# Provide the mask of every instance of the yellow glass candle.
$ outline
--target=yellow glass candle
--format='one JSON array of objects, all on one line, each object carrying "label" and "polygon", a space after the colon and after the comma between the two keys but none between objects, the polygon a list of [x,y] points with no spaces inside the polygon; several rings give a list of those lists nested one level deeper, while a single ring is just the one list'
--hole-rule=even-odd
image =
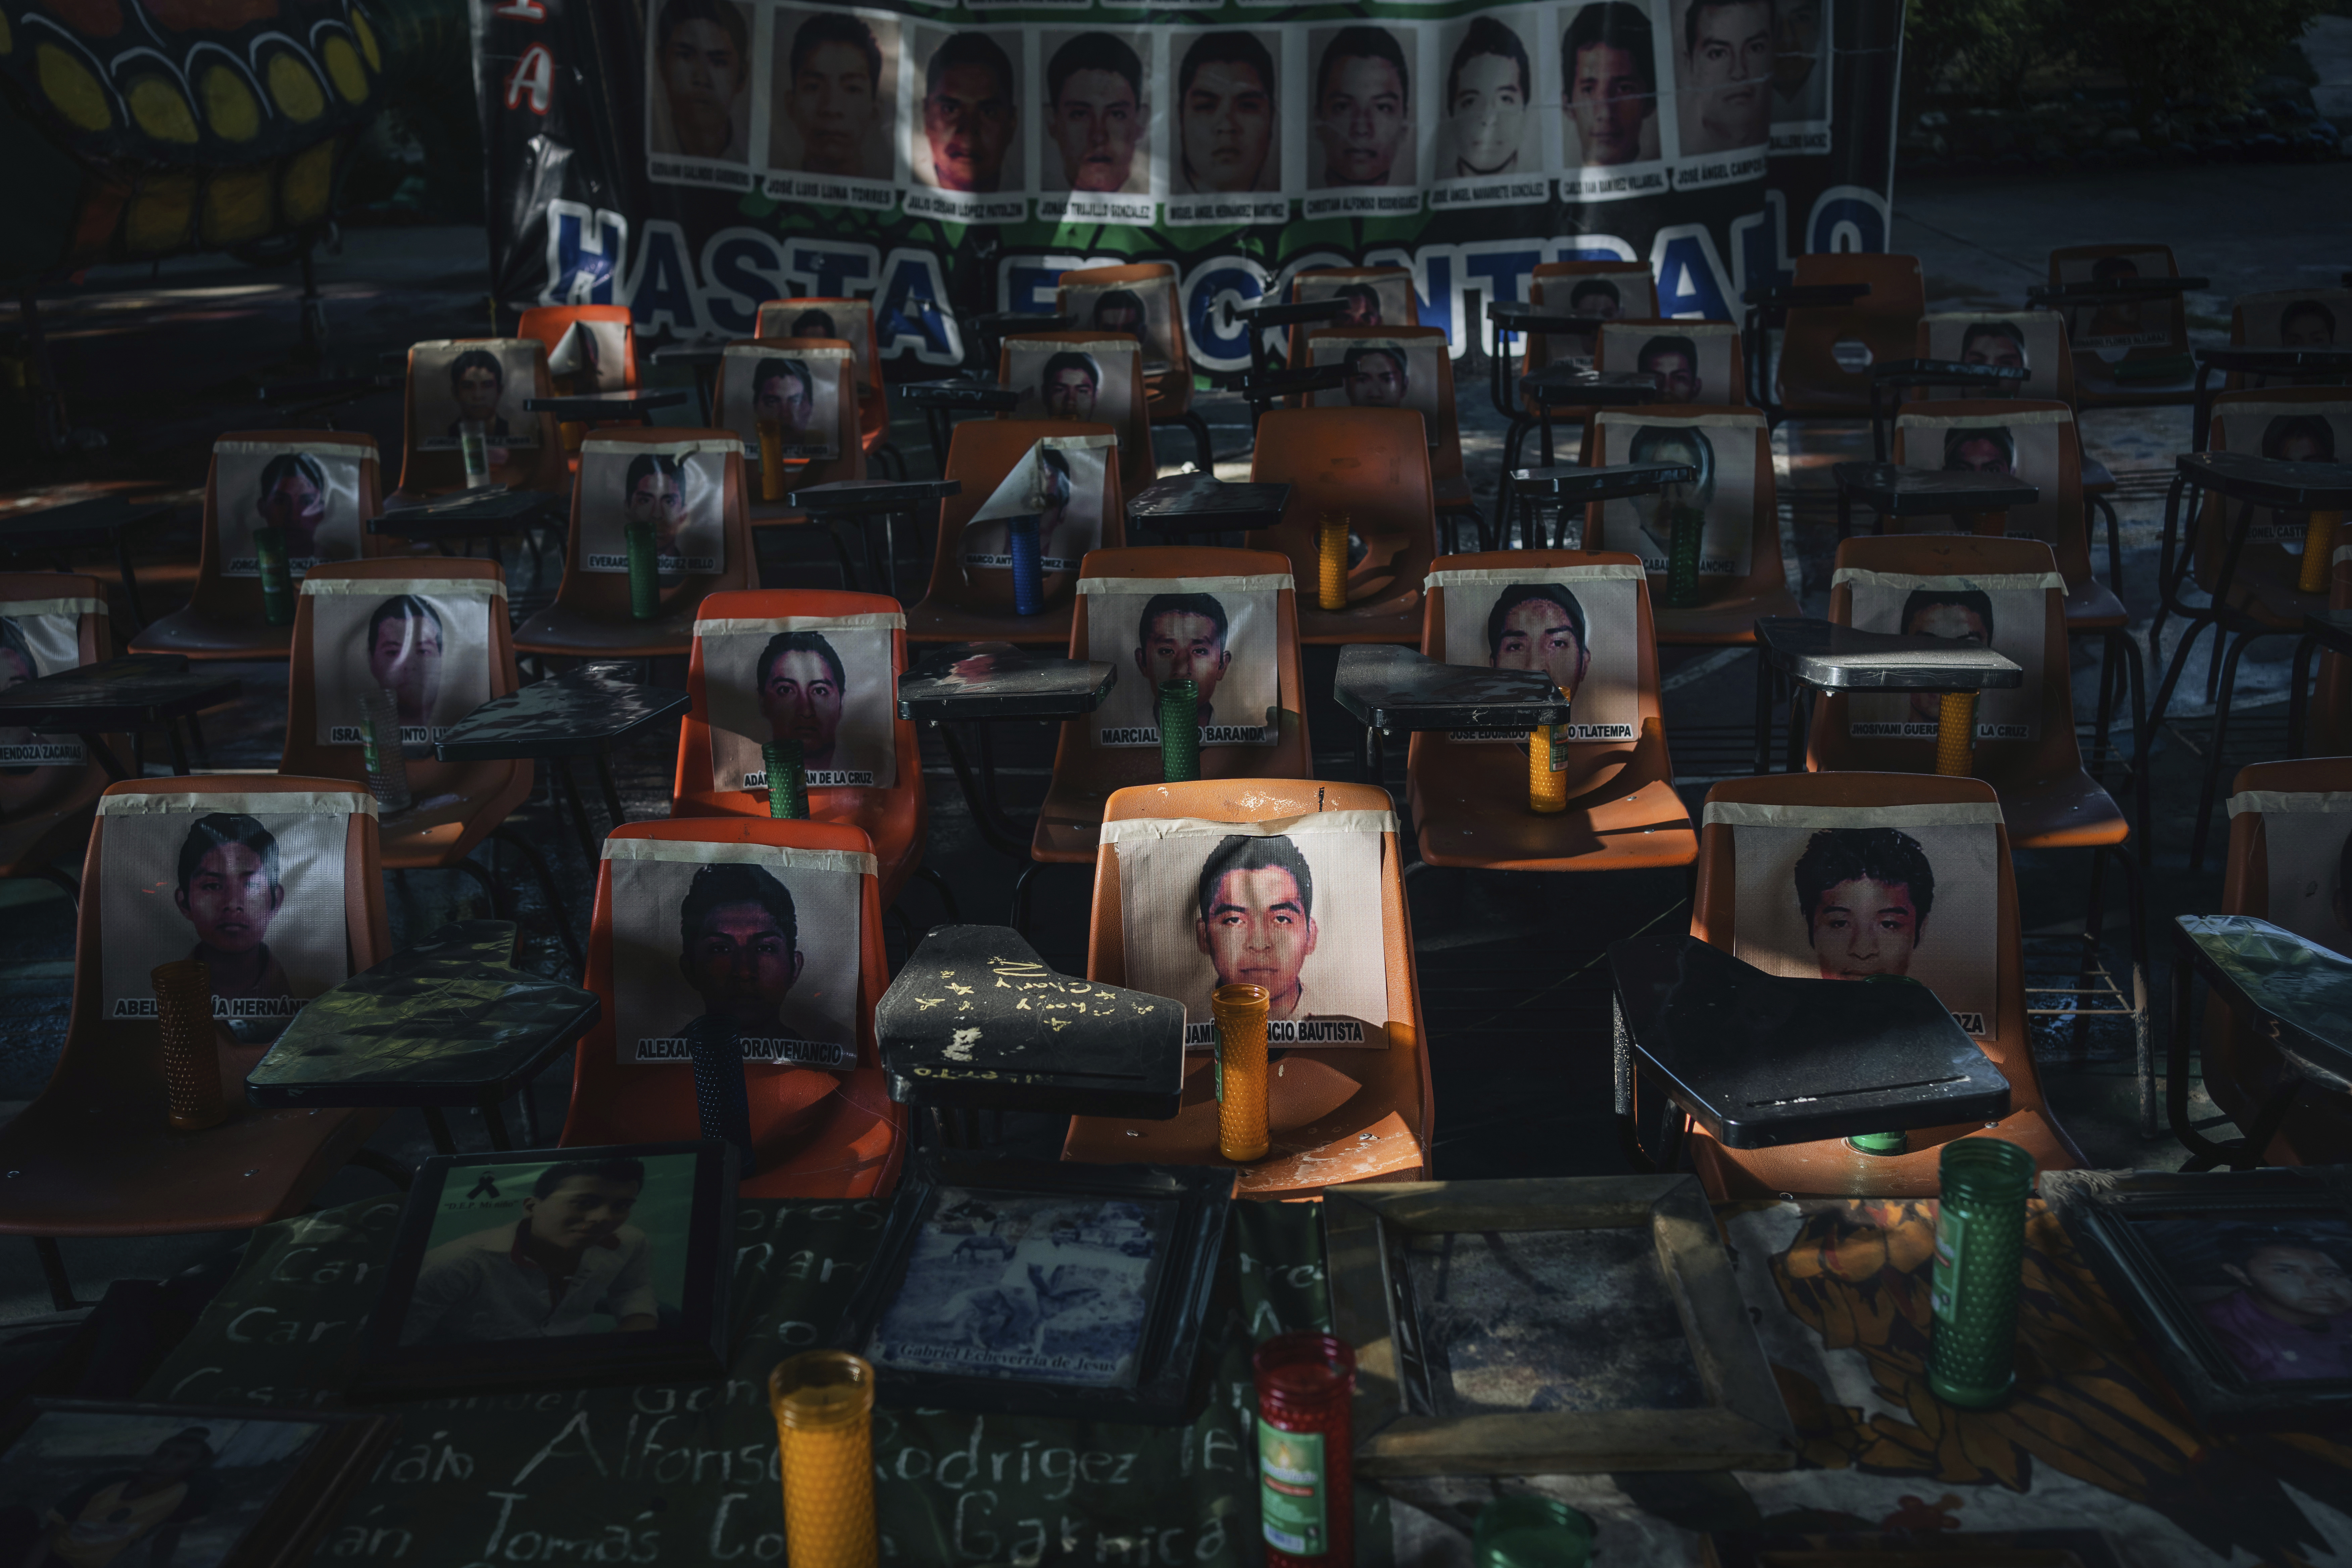
[{"label": "yellow glass candle", "polygon": [[[1538,725],[1530,731],[1528,749],[1528,790],[1530,809],[1541,815],[1564,812],[1568,801],[1566,742],[1555,739],[1555,726]],[[1564,689],[1558,689],[1563,700],[1570,700],[1570,694]]]},{"label": "yellow glass candle", "polygon": [[1269,1151],[1267,1031],[1270,991],[1255,984],[1217,986],[1211,999],[1219,1034],[1219,1152],[1226,1160],[1245,1163],[1264,1158]]},{"label": "yellow glass candle", "polygon": [[1318,606],[1326,611],[1340,611],[1346,608],[1349,520],[1346,515],[1326,512],[1319,515],[1317,534],[1319,566]]},{"label": "yellow glass candle", "polygon": [[150,982],[156,996],[161,1051],[166,1082],[168,1123],[177,1131],[197,1131],[221,1123],[229,1114],[222,1092],[214,1021],[214,986],[208,965],[200,961],[184,959],[153,968]]},{"label": "yellow glass candle", "polygon": [[2336,538],[2340,530],[2342,514],[2335,511],[2315,510],[2309,514],[2297,586],[2300,591],[2308,594],[2326,593]]},{"label": "yellow glass candle", "polygon": [[1944,693],[1940,700],[1937,744],[1936,773],[1944,776],[1968,776],[1971,772],[1976,723],[1977,692],[1971,691]]},{"label": "yellow glass candle", "polygon": [[559,423],[559,432],[563,448],[567,454],[578,453],[582,447],[588,426],[585,422],[567,420]]},{"label": "yellow glass candle", "polygon": [[782,456],[782,432],[781,421],[761,420],[757,423],[760,451],[761,500],[769,501],[781,500],[784,494],[783,459]]},{"label": "yellow glass candle", "polygon": [[771,1405],[778,1426],[787,1559],[793,1568],[877,1568],[878,1552],[872,1457],[872,1415],[875,1372],[868,1363],[847,1352],[814,1350],[779,1363],[769,1378]]}]

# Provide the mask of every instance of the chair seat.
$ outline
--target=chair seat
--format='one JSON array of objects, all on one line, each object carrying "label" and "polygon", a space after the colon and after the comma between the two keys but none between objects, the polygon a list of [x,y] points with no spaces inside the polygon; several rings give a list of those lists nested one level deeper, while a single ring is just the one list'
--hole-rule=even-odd
[{"label": "chair seat", "polygon": [[562,658],[594,658],[684,657],[690,652],[699,597],[649,621],[591,616],[559,603],[551,605],[519,627],[512,641],[519,654]]},{"label": "chair seat", "polygon": [[2301,558],[2274,552],[2249,551],[2242,558],[2232,574],[2228,602],[2231,608],[2266,627],[2284,632],[2300,632],[2307,615],[2327,608],[2326,593],[2305,594],[2297,585]]},{"label": "chair seat", "polygon": [[1435,509],[1440,511],[1476,510],[1476,501],[1466,476],[1454,475],[1436,478],[1433,483]]},{"label": "chair seat", "polygon": [[[904,1148],[905,1110],[890,1102],[880,1070],[862,1068],[841,1075],[812,1068],[755,1064],[746,1068],[756,1170],[739,1184],[740,1195],[756,1198],[861,1198],[877,1195],[893,1185]],[[697,1137],[699,1125],[691,1068],[664,1065],[629,1068],[626,1095],[575,1101],[560,1140],[563,1147],[588,1147]]]},{"label": "chair seat", "polygon": [[1338,645],[1387,642],[1418,645],[1422,637],[1424,593],[1418,584],[1340,612],[1327,612],[1314,605],[1307,592],[1300,592],[1297,613],[1300,643],[1307,645]]},{"label": "chair seat", "polygon": [[[1163,783],[1160,752],[1153,747],[1069,752],[1059,754],[1032,837],[1031,856],[1041,862],[1090,864],[1095,860],[1102,820],[1109,795],[1118,789]],[[1298,715],[1284,710],[1278,713],[1279,737],[1273,746],[1210,746],[1200,751],[1202,778],[1314,777]],[[1065,766],[1068,758],[1076,759],[1076,769]],[[1073,779],[1071,773],[1081,769],[1086,776]]]},{"label": "chair seat", "polygon": [[1067,648],[1073,615],[1072,598],[1067,595],[1034,617],[990,611],[944,602],[935,594],[906,610],[906,636],[910,642],[944,643],[994,641]]},{"label": "chair seat", "polygon": [[2119,489],[2118,484],[2111,469],[2103,462],[2085,455],[2081,458],[2080,468],[2081,489],[2084,495],[2112,495]]},{"label": "chair seat", "polygon": [[1213,1058],[1204,1054],[1187,1057],[1183,1091],[1176,1118],[1163,1121],[1073,1116],[1063,1155],[1066,1161],[1108,1163],[1140,1163],[1221,1166],[1236,1171],[1238,1196],[1265,1199],[1306,1198],[1330,1187],[1365,1181],[1427,1179],[1428,1152],[1412,1129],[1423,1111],[1412,1051],[1391,1047],[1384,1049],[1291,1049],[1272,1068],[1267,1085],[1271,1152],[1262,1162],[1238,1166],[1218,1155],[1218,1117]]},{"label": "chair seat", "polygon": [[132,654],[176,654],[194,660],[228,659],[280,660],[289,658],[293,626],[268,626],[257,615],[250,619],[217,619],[203,614],[192,605],[155,620],[131,637],[126,650]]},{"label": "chair seat", "polygon": [[530,763],[491,762],[470,765],[457,777],[436,787],[412,788],[415,803],[408,812],[379,818],[381,853],[385,869],[447,868],[465,858],[529,797],[533,783]]},{"label": "chair seat", "polygon": [[[875,847],[879,898],[885,910],[893,904],[919,861],[926,830],[927,804],[919,792],[906,789],[817,788],[808,791],[810,820],[858,827],[866,833]],[[686,793],[672,799],[669,815],[675,818],[743,816],[767,818],[771,811],[765,792],[704,791]]]},{"label": "chair seat", "polygon": [[1960,1136],[1998,1137],[2027,1149],[2039,1173],[2080,1168],[2083,1157],[2061,1129],[2036,1110],[2016,1110],[1991,1130],[1969,1123],[1913,1131],[1906,1154],[1885,1156],[1863,1153],[1841,1139],[1759,1150],[1729,1150],[1701,1131],[1693,1132],[1692,1163],[1712,1198],[1718,1201],[1783,1196],[1798,1198],[1830,1197],[1904,1198],[1935,1197],[1940,1191],[1940,1146]]},{"label": "chair seat", "polygon": [[1538,815],[1528,805],[1528,762],[1523,747],[1498,742],[1458,742],[1433,734],[1415,737],[1408,769],[1409,795],[1422,860],[1438,867],[1579,872],[1685,866],[1696,860],[1698,842],[1686,808],[1666,776],[1664,736],[1654,731],[1642,742],[1579,744],[1567,810]]},{"label": "chair seat", "polygon": [[2063,605],[2068,633],[2124,628],[2129,622],[2129,610],[2108,585],[2093,576],[2068,587]]},{"label": "chair seat", "polygon": [[1804,614],[1795,595],[1783,584],[1766,592],[1742,595],[1689,608],[1662,606],[1653,598],[1653,615],[1659,646],[1745,646],[1754,643],[1753,621],[1765,616],[1801,616]]},{"label": "chair seat", "polygon": [[2108,793],[2080,768],[2054,778],[2018,781],[1990,773],[1984,775],[2000,794],[2001,812],[2014,849],[2081,848],[2122,844],[2129,837],[2129,823]]},{"label": "chair seat", "polygon": [[103,768],[92,760],[78,773],[60,780],[38,800],[18,804],[0,822],[0,879],[40,874],[63,858],[80,860],[94,816],[96,801],[110,783]]}]

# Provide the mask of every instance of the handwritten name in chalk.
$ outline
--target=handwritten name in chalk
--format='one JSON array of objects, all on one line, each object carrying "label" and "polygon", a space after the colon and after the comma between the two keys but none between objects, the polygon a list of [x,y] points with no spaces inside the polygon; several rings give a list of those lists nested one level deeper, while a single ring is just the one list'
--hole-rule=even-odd
[{"label": "handwritten name in chalk", "polygon": [[[855,1064],[851,1052],[844,1045],[784,1037],[738,1037],[737,1042],[746,1061],[779,1061],[833,1068],[845,1068]],[[689,1042],[683,1037],[641,1037],[637,1043],[636,1060],[691,1060]]]},{"label": "handwritten name in chalk", "polygon": [[[290,1017],[299,1013],[306,1004],[306,999],[289,997],[225,997],[215,995],[213,1016],[216,1019],[259,1019]],[[159,1016],[157,999],[151,995],[115,998],[110,1016],[119,1019],[153,1019]]]},{"label": "handwritten name in chalk", "polygon": [[[1269,1046],[1360,1046],[1368,1043],[1364,1026],[1355,1019],[1313,1019],[1269,1020],[1266,1026]],[[1186,1024],[1185,1049],[1215,1049],[1219,1043],[1218,1027],[1213,1022]]]}]

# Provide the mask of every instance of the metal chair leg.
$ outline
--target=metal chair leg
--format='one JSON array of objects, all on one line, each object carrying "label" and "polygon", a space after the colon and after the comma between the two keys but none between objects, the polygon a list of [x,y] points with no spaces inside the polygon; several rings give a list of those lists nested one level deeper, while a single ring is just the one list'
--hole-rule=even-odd
[{"label": "metal chair leg", "polygon": [[2190,871],[2200,871],[2215,800],[2220,785],[2229,715],[2238,665],[2245,647],[2263,633],[2249,630],[2232,638],[2221,663],[2221,687],[2215,700],[2213,729],[2201,786],[2190,856]]},{"label": "metal chair leg", "polygon": [[493,919],[508,919],[506,904],[495,879],[483,866],[467,856],[453,862],[453,868],[467,874],[478,882],[490,903]]},{"label": "metal chair leg", "polygon": [[501,825],[490,837],[517,850],[530,868],[546,896],[551,918],[575,970],[584,973],[584,953],[575,934],[550,867],[536,847],[506,825]]},{"label": "metal chair leg", "polygon": [[930,884],[937,892],[945,907],[949,923],[961,923],[960,907],[950,886],[940,873],[934,868],[926,865],[917,867],[914,874]]},{"label": "metal chair leg", "polygon": [[62,1312],[74,1310],[84,1304],[76,1300],[57,1238],[35,1236],[32,1239],[56,1310]]},{"label": "metal chair leg", "polygon": [[1033,859],[1024,868],[1016,880],[1012,901],[1011,922],[1016,931],[1026,937],[1028,930],[1032,882],[1044,863]]},{"label": "metal chair leg", "polygon": [[2306,635],[2299,640],[2294,656],[2289,690],[2287,751],[2291,757],[2306,755],[2305,736],[2308,719],[2309,686],[2313,659],[2318,644],[2315,636]]},{"label": "metal chair leg", "polygon": [[1215,460],[1212,434],[1206,422],[1197,411],[1188,409],[1180,422],[1191,435],[1196,447],[1198,469],[1202,473],[1213,475]]},{"label": "metal chair leg", "polygon": [[79,884],[72,875],[57,866],[43,866],[36,872],[38,876],[61,889],[71,900],[79,905]]},{"label": "metal chair leg", "polygon": [[352,1152],[348,1163],[381,1173],[403,1193],[408,1192],[413,1180],[413,1172],[406,1166],[389,1156],[373,1149],[362,1147]]}]

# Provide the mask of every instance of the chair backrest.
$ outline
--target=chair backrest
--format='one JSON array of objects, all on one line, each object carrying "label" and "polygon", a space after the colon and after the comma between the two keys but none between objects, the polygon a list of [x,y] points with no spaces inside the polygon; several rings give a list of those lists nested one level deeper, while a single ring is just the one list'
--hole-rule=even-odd
[{"label": "chair backrest", "polygon": [[205,492],[198,571],[190,607],[210,619],[258,625],[263,616],[259,567],[252,533],[276,518],[288,533],[289,569],[297,579],[316,562],[372,557],[384,552],[385,540],[367,531],[367,521],[383,511],[376,442],[365,434],[289,430],[256,430],[229,434],[215,440]]},{"label": "chair backrest", "polygon": [[[1417,299],[1411,268],[1392,265],[1302,268],[1292,275],[1289,286],[1289,301],[1301,304],[1342,297],[1349,300],[1349,313],[1334,322],[1311,324],[1316,331],[1337,326],[1395,328],[1419,325]],[[1293,367],[1304,365],[1308,325],[1293,325],[1287,337],[1285,363]]]},{"label": "chair backrest", "polygon": [[1022,402],[1007,417],[1012,421],[1071,420],[1105,423],[1118,432],[1122,492],[1134,496],[1158,477],[1139,344],[1133,338],[1107,336],[1097,331],[1023,332],[1005,339],[1000,352],[999,384],[1020,391]]},{"label": "chair backrest", "polygon": [[785,491],[830,482],[865,479],[866,470],[852,343],[843,339],[778,338],[740,341],[724,345],[711,400],[717,424],[730,431],[740,445],[746,465],[756,470],[761,459],[760,419],[764,416],[783,425],[782,453],[786,475]]},{"label": "chair backrest", "polygon": [[554,395],[546,345],[533,337],[423,341],[411,346],[407,368],[401,491],[418,494],[462,488],[467,482],[458,426],[467,417],[483,416],[488,427],[491,480],[510,487],[561,491],[569,474],[555,416],[524,411],[527,399]]},{"label": "chair backrest", "polygon": [[[2303,750],[2305,756],[2325,757],[2352,754],[2352,658],[2325,648],[2319,652],[2308,708]],[[2327,607],[2336,611],[2352,610],[2352,542],[2337,544],[2332,557]]]},{"label": "chair backrest", "polygon": [[872,1015],[888,979],[872,840],[856,826],[809,820],[728,817],[623,824],[606,839],[596,885],[584,985],[601,997],[604,1014],[576,1048],[572,1096],[562,1142],[568,1146],[697,1138],[699,1123],[686,1030],[702,1016],[730,1016],[746,1046],[744,1073],[757,1172],[789,1172],[791,1185],[775,1195],[845,1197],[888,1190],[904,1153],[903,1115],[890,1105],[882,1083]]},{"label": "chair backrest", "polygon": [[1109,425],[1058,421],[974,420],[958,422],[950,438],[945,477],[962,485],[960,492],[941,501],[928,602],[1009,616],[1014,606],[1007,524],[995,520],[1023,511],[1042,469],[1055,469],[1052,490],[1067,495],[1060,521],[1041,530],[1045,595],[1049,606],[1070,595],[1078,563],[1090,550],[1125,545],[1123,502],[1114,430]]},{"label": "chair backrest", "polygon": [[1661,404],[1639,410],[1602,410],[1594,417],[1588,461],[1598,464],[1656,461],[1691,463],[1701,470],[1696,484],[1675,491],[1590,505],[1583,539],[1588,550],[1628,550],[1638,555],[1653,578],[1668,573],[1672,513],[1678,507],[1695,506],[1705,514],[1700,568],[1703,593],[1712,599],[1748,597],[1778,590],[1787,582],[1780,551],[1769,427],[1762,411]]},{"label": "chair backrest", "polygon": [[754,335],[756,339],[846,342],[852,348],[853,380],[870,393],[879,393],[884,384],[878,357],[874,351],[874,313],[871,300],[845,297],[797,297],[762,301],[757,311]]},{"label": "chair backrest", "polygon": [[1201,689],[1201,769],[1203,778],[1313,776],[1293,584],[1287,560],[1264,551],[1185,546],[1098,549],[1082,563],[1068,657],[1112,662],[1117,679],[1100,709],[1063,725],[1055,763],[1055,778],[1087,792],[1099,793],[1160,779],[1158,681],[1191,678]]},{"label": "chair backrest", "polygon": [[[1935,470],[1969,469],[2007,473],[2039,489],[2037,502],[2008,513],[2008,537],[2035,539],[2052,546],[2069,585],[2089,581],[2092,572],[2082,488],[2079,433],[2071,407],[2064,403],[1994,399],[1958,399],[1907,404],[1896,418],[1891,451],[1901,466]],[[1951,529],[1948,519],[1929,519],[1936,530]]]},{"label": "chair backrest", "polygon": [[[2263,457],[2319,462],[2352,462],[2352,392],[2341,386],[2274,386],[2222,393],[2214,397],[2209,445],[2212,450],[2247,452]],[[2290,574],[2299,569],[2308,513],[2260,508],[2250,524],[2239,566]],[[2198,582],[2209,588],[2218,580],[2231,530],[2244,504],[2203,491],[2200,510],[2195,563]]]},{"label": "chair backrest", "polygon": [[576,395],[633,389],[638,385],[633,313],[625,305],[591,305],[538,306],[523,311],[516,335],[545,344],[549,371],[556,384]]},{"label": "chair backrest", "polygon": [[[2063,321],[2057,313],[2042,310],[2012,311],[1949,311],[1930,313],[1921,319],[1916,342],[1916,357],[1981,364],[2023,366],[2028,378],[2016,385],[2011,396],[2072,403],[2075,393],[2074,360]],[[1928,386],[1907,389],[1905,395],[1913,399],[1943,399],[1968,395],[1969,388]]]},{"label": "chair backrest", "polygon": [[365,782],[359,702],[370,684],[394,691],[399,701],[411,792],[419,801],[442,792],[447,782],[483,764],[443,763],[430,750],[442,731],[491,699],[511,693],[519,683],[502,571],[497,562],[446,557],[404,557],[320,566],[306,577],[297,606],[290,652],[287,731],[279,772]]},{"label": "chair backrest", "polygon": [[[2126,362],[2178,358],[2189,353],[2185,296],[2067,307],[2063,311],[2080,376],[2112,384],[2118,366]],[[2179,275],[2170,246],[2139,242],[2054,247],[2048,258],[2048,282],[2053,286],[2135,278],[2172,278]],[[2170,381],[2187,380],[2191,373],[2186,368]]]},{"label": "chair backrest", "polygon": [[[2022,668],[2024,681],[2017,689],[1984,691],[1978,700],[1975,773],[1979,777],[2047,780],[2080,772],[2081,759],[2074,721],[2063,581],[2049,547],[2038,541],[1953,535],[1913,535],[1851,539],[1840,544],[1832,580],[1830,619],[1867,631],[1944,637],[1988,645]],[[1933,772],[1938,697],[1916,693],[1827,693],[1816,710],[1813,732],[1818,765],[1841,771]]]},{"label": "chair backrest", "polygon": [[726,429],[654,429],[602,431],[583,442],[581,472],[574,483],[566,554],[556,602],[567,608],[607,622],[632,617],[625,536],[632,501],[656,523],[656,547],[676,568],[662,578],[663,613],[679,613],[710,593],[746,586],[759,580],[749,529],[745,470],[740,439]]},{"label": "chair backrest", "polygon": [[2251,764],[2236,773],[2228,802],[2230,837],[2220,912],[2259,917],[2347,956],[2352,956],[2352,756],[2317,756]]},{"label": "chair backrest", "polygon": [[1604,372],[1654,372],[1662,377],[1666,403],[1747,406],[1748,390],[1740,329],[1733,323],[1647,320],[1605,323],[1598,335],[1595,369]]},{"label": "chair backrest", "polygon": [[680,731],[675,790],[678,797],[768,789],[762,743],[777,737],[802,740],[813,808],[852,814],[868,790],[922,793],[919,751],[914,725],[898,717],[896,686],[907,665],[904,614],[888,596],[833,590],[753,590],[711,595],[699,607],[688,671],[692,708]]},{"label": "chair backrest", "polygon": [[[1546,312],[1623,320],[1654,320],[1657,315],[1655,279],[1648,264],[1637,260],[1591,258],[1538,264],[1531,273],[1529,304]],[[1578,334],[1533,334],[1528,338],[1525,368],[1530,372],[1565,357],[1592,357],[1598,351],[1595,336]]]},{"label": "chair backrest", "polygon": [[1463,472],[1459,424],[1447,336],[1440,328],[1318,327],[1307,337],[1307,366],[1341,363],[1349,379],[1340,389],[1314,393],[1309,405],[1319,408],[1366,407],[1408,408],[1422,414],[1433,479],[1459,478]]},{"label": "chair backrest", "polygon": [[2033,1064],[2025,1004],[2020,919],[2009,842],[1995,790],[1982,780],[1904,773],[1780,773],[1716,784],[1703,808],[1691,934],[1772,973],[1827,979],[1897,973],[1928,984],[2012,1085],[2013,1110],[2039,1109],[2043,1096]]},{"label": "chair backrest", "polygon": [[[2232,347],[2332,349],[2352,343],[2352,290],[2339,287],[2269,291],[2242,297],[2233,303],[2230,341]],[[2228,389],[2299,384],[2344,384],[2341,374],[2302,374],[2279,377],[2230,373],[2225,384]]]},{"label": "chair backrest", "polygon": [[[0,573],[0,689],[111,658],[112,647],[104,584],[91,576],[61,573]],[[16,822],[77,795],[105,771],[80,736],[64,733],[38,733],[16,726],[0,726],[0,822]],[[120,737],[110,737],[107,744],[124,757]]]},{"label": "chair backrest", "polygon": [[1790,413],[1866,411],[1870,401],[1870,367],[1877,362],[1912,357],[1926,301],[1924,276],[1916,257],[1874,253],[1811,253],[1794,258],[1794,283],[1798,286],[1867,284],[1871,292],[1845,306],[1790,309],[1779,361],[1774,401]]},{"label": "chair backrest", "polygon": [[1346,613],[1388,615],[1418,607],[1428,566],[1434,557],[1433,478],[1421,416],[1411,408],[1354,408],[1271,409],[1259,420],[1251,471],[1253,482],[1289,483],[1294,486],[1281,522],[1272,530],[1253,531],[1245,539],[1250,548],[1277,551],[1286,558],[1297,583],[1319,583],[1317,530],[1319,514],[1336,511],[1348,517],[1351,532]]},{"label": "chair backrest", "polygon": [[1176,268],[1166,262],[1147,262],[1066,270],[1059,276],[1056,310],[1080,331],[1097,336],[1132,335],[1138,341],[1144,363],[1167,364],[1166,376],[1189,383],[1191,368],[1179,305]]}]

